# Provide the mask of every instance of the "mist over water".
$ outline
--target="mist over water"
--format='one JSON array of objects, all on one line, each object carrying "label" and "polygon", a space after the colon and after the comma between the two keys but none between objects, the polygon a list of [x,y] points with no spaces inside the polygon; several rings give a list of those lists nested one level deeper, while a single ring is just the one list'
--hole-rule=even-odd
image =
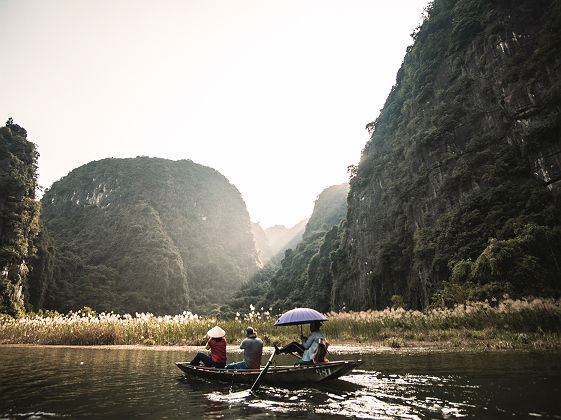
[{"label": "mist over water", "polygon": [[[561,356],[557,353],[510,352],[506,353],[432,353],[332,354],[333,360],[362,358],[365,362],[361,368],[340,380],[315,387],[289,388],[263,386],[252,396],[246,386],[184,378],[173,362],[189,360],[193,353],[176,350],[86,348],[0,347],[0,419],[25,418],[243,418],[260,418],[266,415],[276,418],[454,418],[458,417],[479,418],[561,418],[561,407],[557,396],[561,394]],[[290,364],[292,359],[280,357],[279,364]]]}]

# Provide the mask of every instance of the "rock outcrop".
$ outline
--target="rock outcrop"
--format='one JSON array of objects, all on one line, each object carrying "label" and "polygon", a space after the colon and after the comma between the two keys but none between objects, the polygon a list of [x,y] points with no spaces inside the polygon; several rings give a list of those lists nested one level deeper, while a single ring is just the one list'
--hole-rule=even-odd
[{"label": "rock outcrop", "polygon": [[0,127],[0,313],[7,313],[13,316],[18,316],[24,314],[24,292],[26,292],[29,259],[35,254],[33,242],[39,230],[39,203],[35,201],[35,192],[37,185],[37,162],[38,154],[34,143],[27,140],[27,132],[10,118],[4,127]]},{"label": "rock outcrop", "polygon": [[[408,50],[394,86],[378,119],[366,126],[372,134],[351,181],[346,228],[342,245],[335,260],[334,308],[360,309],[388,307],[392,295],[401,295],[412,308],[424,308],[450,279],[456,263],[479,264],[479,259],[492,240],[509,241],[519,237],[526,226],[544,227],[550,241],[557,242],[560,220],[558,187],[561,179],[561,5],[555,1],[520,1],[434,0],[424,22],[414,35],[415,42]],[[527,276],[520,285],[504,287],[513,293],[540,292],[540,281],[550,290],[560,288],[553,283],[561,274],[555,266],[556,252],[549,256],[544,253],[535,265],[550,265],[542,278]],[[508,274],[501,281],[490,267],[485,281],[472,273],[463,279],[479,285],[509,283]],[[561,249],[560,243],[552,243],[552,249]]]}]

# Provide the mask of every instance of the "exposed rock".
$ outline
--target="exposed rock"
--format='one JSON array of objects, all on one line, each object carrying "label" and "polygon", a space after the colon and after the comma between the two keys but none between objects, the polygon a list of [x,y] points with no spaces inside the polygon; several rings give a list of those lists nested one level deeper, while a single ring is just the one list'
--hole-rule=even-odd
[{"label": "exposed rock", "polygon": [[395,85],[378,119],[367,126],[372,135],[351,184],[346,228],[334,295],[335,308],[359,309],[388,307],[392,295],[403,295],[411,307],[425,307],[449,276],[454,263],[461,260],[476,260],[492,238],[509,239],[519,224],[532,223],[551,227],[560,225],[555,189],[561,180],[561,89],[559,81],[561,66],[560,34],[561,10],[556,1],[489,2],[436,0],[429,12],[429,16],[415,36],[415,44],[409,48]]},{"label": "exposed rock", "polygon": [[56,285],[47,292],[51,307],[64,311],[89,306],[98,311],[178,313],[190,307],[201,313],[211,310],[227,300],[231,294],[257,270],[259,263],[251,231],[248,212],[239,191],[214,169],[198,165],[189,160],[173,161],[162,159],[141,157],[134,159],[107,159],[90,163],[74,170],[51,187],[43,197],[42,219],[55,243],[56,253],[53,273]]}]

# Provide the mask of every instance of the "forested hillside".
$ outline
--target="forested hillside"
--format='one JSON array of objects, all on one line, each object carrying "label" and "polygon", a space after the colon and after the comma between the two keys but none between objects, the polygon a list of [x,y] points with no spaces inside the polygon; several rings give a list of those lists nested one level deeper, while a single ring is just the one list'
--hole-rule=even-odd
[{"label": "forested hillside", "polygon": [[38,155],[34,143],[27,140],[27,132],[10,118],[4,127],[0,127],[0,313],[7,313],[14,316],[21,315],[24,311],[24,295],[27,277],[29,258],[33,257],[35,251],[33,241],[39,230],[38,222],[40,205],[35,199],[35,191],[37,187],[37,161]]},{"label": "forested hillside", "polygon": [[43,196],[41,219],[52,239],[52,244],[46,238],[41,257],[37,262],[36,288],[47,290],[34,306],[64,311],[89,306],[98,311],[176,313],[189,309],[202,313],[209,313],[229,298],[233,292],[257,270],[258,260],[247,211],[239,191],[216,171],[188,160],[172,161],[156,158],[138,157],[134,159],[106,159],[90,163],[74,170],[53,185]]},{"label": "forested hillside", "polygon": [[421,308],[431,304],[445,305],[472,299],[483,299],[504,295],[558,295],[561,288],[561,208],[559,188],[561,171],[561,3],[554,0],[491,1],[471,0],[435,0],[429,8],[426,20],[414,34],[414,43],[408,50],[393,87],[378,118],[366,126],[372,134],[351,180],[346,227],[343,234],[341,247],[333,254],[334,308],[362,309],[387,307],[395,295],[402,297],[410,307]]},{"label": "forested hillside", "polygon": [[257,273],[237,294],[231,305],[234,310],[247,311],[250,304],[260,308],[274,307],[276,311],[290,309],[295,306],[310,306],[326,312],[329,308],[331,299],[331,278],[329,268],[329,251],[338,246],[338,239],[339,225],[346,215],[346,205],[349,185],[345,183],[327,188],[320,194],[315,202],[313,213],[307,223],[302,240],[295,247],[286,250],[280,264],[270,263]]},{"label": "forested hillside", "polygon": [[310,220],[302,243],[287,252],[278,272],[268,267],[243,289],[246,294],[267,297],[256,301],[258,305],[288,308],[307,304],[323,311],[381,309],[396,304],[417,308],[452,305],[470,300],[528,296],[559,296],[561,292],[561,84],[559,79],[561,59],[561,3],[549,0],[525,1],[435,0],[429,7],[423,24],[413,32],[414,43],[407,51],[395,83],[378,118],[366,126],[371,135],[358,166],[352,167],[346,221],[326,232],[314,232],[314,215]]},{"label": "forested hillside", "polygon": [[[319,195],[305,229],[274,227],[265,231],[258,225],[252,225],[240,192],[215,170],[186,160],[176,161],[143,157],[132,159],[105,159],[77,168],[46,191],[40,205],[35,200],[37,154],[24,129],[10,121],[0,129],[0,312],[22,314],[24,298],[28,309],[48,308],[63,311],[89,306],[98,311],[176,313],[188,309],[201,314],[230,314],[247,310],[250,305],[278,310],[307,305],[322,311],[380,309],[397,303],[415,309],[502,297],[561,296],[561,52],[561,2],[554,0],[433,0],[422,24],[417,28],[380,115],[365,127],[371,133],[358,165],[351,167],[351,183],[330,187]],[[294,245],[285,238],[301,238]],[[289,248],[281,257],[275,251]]]}]

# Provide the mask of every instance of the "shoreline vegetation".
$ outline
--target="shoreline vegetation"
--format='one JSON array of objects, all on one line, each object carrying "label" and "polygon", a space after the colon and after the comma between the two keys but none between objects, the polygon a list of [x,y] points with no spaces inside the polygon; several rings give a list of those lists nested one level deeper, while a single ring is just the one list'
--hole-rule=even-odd
[{"label": "shoreline vegetation", "polygon": [[[372,350],[380,349],[441,350],[561,350],[561,299],[541,298],[509,299],[466,303],[450,309],[430,309],[422,312],[400,308],[375,311],[328,313],[322,330],[332,345],[331,352],[344,352],[346,348]],[[278,315],[272,315],[272,309],[266,310],[250,306],[250,313],[237,315],[234,319],[217,319],[213,317],[200,317],[189,312],[173,316],[157,316],[149,313],[125,314],[104,313],[98,314],[88,308],[64,315],[49,311],[18,318],[0,315],[0,345],[113,346],[172,347],[200,346],[206,344],[206,332],[215,325],[219,325],[225,330],[228,343],[234,348],[245,336],[245,327],[253,326],[266,346],[292,341],[300,335],[300,326],[273,327]],[[306,335],[309,327],[303,326],[303,330]]]}]

